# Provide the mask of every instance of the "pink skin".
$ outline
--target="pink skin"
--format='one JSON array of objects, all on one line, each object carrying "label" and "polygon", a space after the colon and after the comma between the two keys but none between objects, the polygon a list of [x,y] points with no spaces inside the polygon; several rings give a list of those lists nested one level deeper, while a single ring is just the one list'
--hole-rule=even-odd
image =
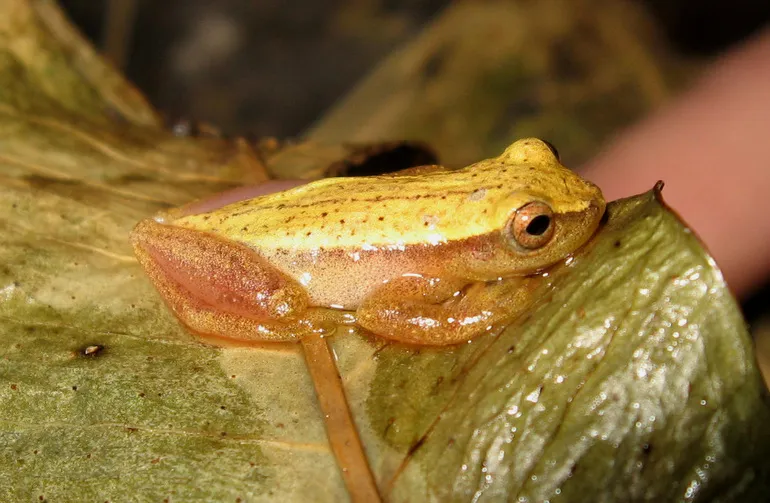
[{"label": "pink skin", "polygon": [[602,153],[584,167],[581,174],[601,187],[607,201],[647,190],[659,179],[665,180],[664,198],[700,236],[721,268],[730,287],[738,297],[745,296],[765,282],[770,274],[770,128],[770,30],[727,54],[711,68],[691,90],[657,113],[625,132]]},{"label": "pink skin", "polygon": [[[660,111],[623,133],[598,156],[581,169],[581,174],[601,187],[607,201],[648,191],[659,178],[665,181],[664,198],[700,236],[721,268],[729,285],[737,296],[745,296],[765,282],[770,272],[770,193],[770,30],[726,55],[688,92]],[[235,189],[188,207],[187,212],[203,212],[239,200],[293,187],[305,182],[284,180]]]},{"label": "pink skin", "polygon": [[188,205],[183,208],[183,214],[191,214],[204,213],[235,202],[275,192],[286,190],[296,186],[308,182],[300,180],[273,180],[257,185],[240,187],[219,193],[209,198]]}]

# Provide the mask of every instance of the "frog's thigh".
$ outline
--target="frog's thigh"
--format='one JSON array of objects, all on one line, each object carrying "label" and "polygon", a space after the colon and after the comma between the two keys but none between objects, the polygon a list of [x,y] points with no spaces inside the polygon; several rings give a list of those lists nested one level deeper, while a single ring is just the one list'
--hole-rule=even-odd
[{"label": "frog's thigh", "polygon": [[490,283],[469,283],[463,280],[443,280],[436,278],[405,276],[393,280],[377,289],[362,303],[357,312],[358,323],[366,329],[386,338],[414,344],[437,345],[453,344],[467,341],[487,330],[489,326],[502,320],[521,307],[528,290],[516,279]]},{"label": "frog's thigh", "polygon": [[213,234],[147,221],[140,223],[145,227],[132,235],[137,255],[166,301],[178,317],[195,332],[235,339],[264,340],[289,340],[300,336],[292,331],[296,319],[305,313],[308,303],[307,293],[300,284],[274,267],[256,252],[243,245],[222,239]]}]

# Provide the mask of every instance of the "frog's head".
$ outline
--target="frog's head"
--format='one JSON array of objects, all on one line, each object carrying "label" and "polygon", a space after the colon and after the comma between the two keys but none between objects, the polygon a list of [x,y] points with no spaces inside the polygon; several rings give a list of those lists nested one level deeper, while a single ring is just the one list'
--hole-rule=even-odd
[{"label": "frog's head", "polygon": [[[605,202],[600,190],[597,186],[581,178],[560,164],[556,151],[549,143],[536,139],[524,139],[512,144],[496,160],[503,187],[496,195],[493,205],[490,227],[495,229],[496,236],[479,248],[471,266],[479,275],[500,276],[531,273],[549,266],[565,258],[586,243],[598,228],[605,211]],[[499,170],[501,164],[507,169]]]}]

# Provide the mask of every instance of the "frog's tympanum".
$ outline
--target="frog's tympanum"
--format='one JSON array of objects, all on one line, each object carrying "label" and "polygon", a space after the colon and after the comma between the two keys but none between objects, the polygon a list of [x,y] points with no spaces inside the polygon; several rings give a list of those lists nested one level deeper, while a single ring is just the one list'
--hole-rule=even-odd
[{"label": "frog's tympanum", "polygon": [[417,344],[443,345],[469,341],[515,309],[516,290],[523,278],[563,260],[593,236],[606,206],[599,189],[562,166],[549,144],[532,138],[515,142],[499,156],[458,170],[427,166],[381,176],[323,179],[286,191],[237,202],[206,213],[186,215],[174,211],[140,222],[131,236],[139,260],[173,311],[190,329],[200,334],[250,341],[291,341],[317,330],[337,312],[338,319],[357,325],[387,339]]}]

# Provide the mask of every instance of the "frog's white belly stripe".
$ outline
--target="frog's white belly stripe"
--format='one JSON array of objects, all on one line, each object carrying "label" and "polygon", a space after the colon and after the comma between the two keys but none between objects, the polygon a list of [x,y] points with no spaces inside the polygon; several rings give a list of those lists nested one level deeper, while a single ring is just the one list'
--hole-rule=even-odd
[{"label": "frog's white belly stripe", "polygon": [[394,260],[393,254],[374,249],[371,253],[339,249],[332,252],[327,251],[316,254],[309,252],[300,253],[275,250],[261,250],[261,254],[273,265],[303,285],[309,294],[311,305],[317,306],[334,307],[355,310],[371,292],[388,280],[410,273],[424,273],[429,271],[420,270],[415,260],[406,253]]}]

